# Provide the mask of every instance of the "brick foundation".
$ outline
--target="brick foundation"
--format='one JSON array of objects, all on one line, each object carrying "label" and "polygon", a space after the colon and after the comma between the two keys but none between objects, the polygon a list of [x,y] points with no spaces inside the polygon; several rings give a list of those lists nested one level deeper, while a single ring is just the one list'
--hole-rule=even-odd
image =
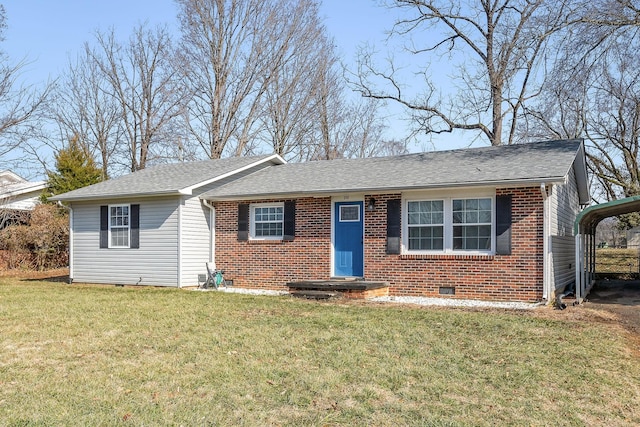
[{"label": "brick foundation", "polygon": [[[511,189],[497,189],[496,194],[512,194],[512,253],[508,255],[466,255],[462,254],[430,255],[386,255],[386,200],[401,198],[400,194],[376,195],[376,210],[364,212],[365,280],[384,281],[390,284],[388,291],[392,296],[413,296],[510,301],[537,301],[542,298],[543,266],[542,242],[543,238],[542,198],[538,187]],[[296,231],[294,241],[237,241],[237,202],[216,202],[216,264],[225,270],[225,277],[233,280],[236,287],[286,290],[288,282],[306,280],[327,280],[331,273],[331,198],[308,198],[296,199]],[[440,295],[440,287],[455,287],[455,295]]]}]

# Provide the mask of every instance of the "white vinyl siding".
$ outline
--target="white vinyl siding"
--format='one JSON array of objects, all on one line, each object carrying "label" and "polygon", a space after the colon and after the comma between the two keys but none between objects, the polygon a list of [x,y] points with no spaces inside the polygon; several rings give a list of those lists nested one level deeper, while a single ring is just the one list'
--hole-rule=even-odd
[{"label": "white vinyl siding", "polygon": [[72,204],[73,214],[73,280],[77,282],[132,285],[176,286],[178,267],[177,250],[178,246],[177,231],[178,227],[177,214],[178,197],[163,197],[163,198],[128,200],[127,202],[140,205],[140,249],[99,249],[100,231],[100,206],[122,204],[121,201],[108,200],[97,202],[77,202]]},{"label": "white vinyl siding", "polygon": [[577,215],[581,210],[579,202],[579,197],[577,187],[576,176],[572,167],[568,174],[566,183],[562,185],[557,185],[553,187],[553,191],[550,197],[551,205],[551,209],[554,214],[551,215],[551,235],[568,236],[573,236],[573,232],[574,222]]},{"label": "white vinyl siding", "polygon": [[575,238],[572,236],[551,236],[551,245],[553,265],[552,268],[555,285],[556,290],[561,290],[567,285],[575,281]]},{"label": "white vinyl siding", "polygon": [[550,221],[550,227],[552,259],[551,272],[556,291],[563,290],[566,286],[575,281],[575,240],[573,233],[574,221],[580,210],[579,198],[575,173],[573,167],[568,172],[566,184],[554,186],[550,199],[551,216]]},{"label": "white vinyl siding", "polygon": [[184,287],[198,286],[198,274],[206,274],[206,269],[205,264],[210,261],[211,253],[211,227],[210,223],[211,213],[210,209],[203,205],[198,197],[185,198],[183,205],[180,208],[180,231],[181,235],[180,244],[180,255],[181,259],[180,272],[180,285]]}]

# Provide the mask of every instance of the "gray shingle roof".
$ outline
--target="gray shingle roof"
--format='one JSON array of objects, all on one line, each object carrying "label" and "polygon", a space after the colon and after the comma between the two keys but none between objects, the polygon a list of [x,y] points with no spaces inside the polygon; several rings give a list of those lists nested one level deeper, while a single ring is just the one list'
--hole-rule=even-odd
[{"label": "gray shingle roof", "polygon": [[265,169],[205,193],[202,197],[215,200],[310,194],[322,194],[359,191],[366,192],[380,192],[390,190],[404,190],[426,188],[439,188],[472,185],[513,185],[554,181],[559,182],[563,181],[581,148],[582,140],[565,140],[503,146],[429,152],[388,157],[292,163]]},{"label": "gray shingle roof", "polygon": [[[134,196],[146,196],[172,194],[189,194],[193,188],[203,185],[223,176],[256,164],[269,161],[276,156],[241,157],[160,165],[151,167],[123,176],[52,197],[51,200],[69,201],[78,200],[101,199]],[[274,163],[280,163],[276,159]]]}]

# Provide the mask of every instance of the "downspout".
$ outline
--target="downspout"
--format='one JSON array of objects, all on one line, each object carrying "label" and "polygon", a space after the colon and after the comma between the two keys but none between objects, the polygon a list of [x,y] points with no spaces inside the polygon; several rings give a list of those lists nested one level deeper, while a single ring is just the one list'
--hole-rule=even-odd
[{"label": "downspout", "polygon": [[74,248],[73,241],[73,209],[69,206],[64,205],[61,201],[57,201],[57,205],[69,211],[69,252],[68,256],[69,272],[69,283],[71,284],[73,280],[73,246]]},{"label": "downspout", "polygon": [[548,207],[548,197],[546,184],[544,182],[540,184],[540,189],[543,201],[543,299],[550,301],[551,294],[550,283],[551,283],[550,276],[549,249],[550,251],[549,244],[550,224],[548,218],[550,209]]},{"label": "downspout", "polygon": [[215,236],[216,214],[214,205],[210,203],[210,201],[203,199],[201,199],[202,204],[210,210],[210,240],[209,244],[210,248],[210,256],[209,261],[215,270],[216,269],[215,254]]}]

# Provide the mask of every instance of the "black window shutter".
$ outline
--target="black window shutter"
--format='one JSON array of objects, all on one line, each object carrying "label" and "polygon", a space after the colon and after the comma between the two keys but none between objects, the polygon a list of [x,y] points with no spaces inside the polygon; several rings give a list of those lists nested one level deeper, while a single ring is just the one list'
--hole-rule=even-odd
[{"label": "black window shutter", "polygon": [[109,222],[108,213],[108,206],[100,206],[100,225],[99,248],[108,248],[108,220]]},{"label": "black window shutter", "polygon": [[400,254],[401,210],[401,199],[387,200],[387,241],[386,254]]},{"label": "black window shutter", "polygon": [[296,205],[295,201],[286,201],[284,204],[284,230],[283,241],[293,241],[295,237],[295,211],[296,213],[295,205]]},{"label": "black window shutter", "polygon": [[249,228],[248,230],[249,222],[249,204],[238,204],[238,224],[237,239],[240,241],[244,241],[248,240],[249,234]]},{"label": "black window shutter", "polygon": [[501,255],[511,255],[511,236],[512,214],[512,195],[498,195],[496,198],[496,254]]},{"label": "black window shutter", "polygon": [[132,204],[130,207],[130,237],[131,239],[130,244],[130,248],[135,249],[139,249],[139,218],[140,204]]}]

